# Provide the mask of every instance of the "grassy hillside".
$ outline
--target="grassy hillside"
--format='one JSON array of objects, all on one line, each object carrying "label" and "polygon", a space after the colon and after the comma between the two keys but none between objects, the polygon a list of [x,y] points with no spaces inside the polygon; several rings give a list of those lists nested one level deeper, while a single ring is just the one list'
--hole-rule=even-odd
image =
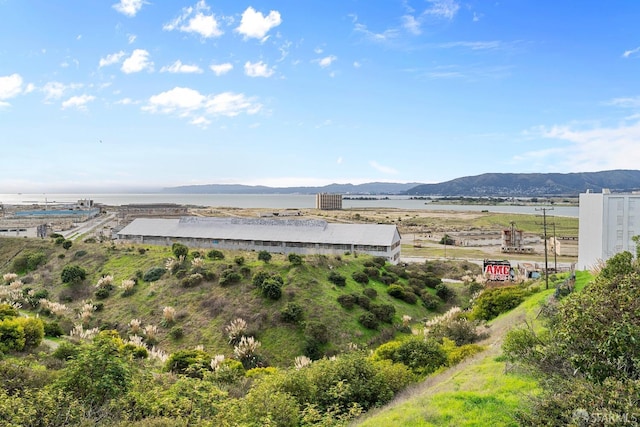
[{"label": "grassy hillside", "polygon": [[[206,278],[196,286],[184,287],[182,275],[167,272],[157,281],[142,280],[146,272],[155,267],[164,267],[167,259],[174,256],[169,247],[74,242],[67,251],[50,240],[2,239],[0,243],[0,274],[17,272],[27,291],[46,291],[48,300],[65,304],[67,311],[60,316],[50,315],[47,320],[56,320],[67,333],[80,321],[82,306],[88,302],[99,308],[85,319],[84,328],[115,329],[124,337],[131,334],[130,322],[136,318],[143,326],[155,326],[157,330],[151,342],[168,353],[201,345],[210,353],[228,354],[232,351],[225,328],[235,318],[246,320],[248,331],[262,343],[261,353],[269,365],[290,366],[295,357],[303,354],[309,335],[308,325],[313,324],[326,326],[326,343],[321,346],[322,353],[328,355],[341,352],[353,343],[361,347],[373,346],[409,330],[402,327],[402,316],[410,316],[416,323],[446,308],[444,301],[434,312],[426,309],[419,299],[413,305],[386,294],[388,286],[379,279],[364,285],[353,280],[352,274],[372,265],[371,257],[347,255],[337,257],[315,256],[305,257],[301,265],[295,266],[282,255],[276,255],[267,263],[258,260],[257,253],[224,252],[225,259],[212,261],[203,251],[204,265],[200,268]],[[374,290],[376,294],[369,302],[374,305],[392,305],[396,313],[390,323],[381,322],[377,329],[367,329],[357,320],[366,310],[357,304],[347,310],[336,301],[340,295],[355,294],[362,298],[365,288]],[[252,283],[253,276],[260,271],[276,275],[283,279],[282,296],[277,300],[266,298]],[[15,271],[16,261],[31,254],[43,254],[45,262],[29,273]],[[62,284],[61,275],[64,268],[72,265],[82,267],[86,272],[86,279],[76,284]],[[290,303],[295,303],[303,309],[302,322],[284,322],[280,313]],[[113,276],[113,288],[106,297],[96,295],[98,281],[105,276]],[[380,274],[391,274],[400,285],[407,286],[408,279],[397,276],[403,272],[392,266],[376,267]],[[221,286],[221,278],[230,270],[241,277],[237,283]],[[125,294],[119,287],[126,279],[136,279],[137,283],[130,294]],[[345,286],[338,286],[327,280],[330,271],[346,278]],[[195,254],[192,250],[184,264],[184,276],[188,277],[194,271],[190,261]],[[176,309],[174,319],[168,322],[162,313],[166,306]],[[244,263],[236,262],[236,257],[244,257]],[[470,263],[464,269],[474,269]],[[425,288],[432,294],[436,290]]]},{"label": "grassy hillside", "polygon": [[[518,426],[513,414],[525,407],[526,402],[540,391],[537,381],[531,376],[518,371],[510,370],[508,365],[501,356],[501,345],[504,335],[514,326],[521,325],[526,320],[534,324],[540,310],[540,304],[547,300],[555,291],[551,289],[533,295],[517,308],[497,318],[490,323],[491,336],[485,344],[489,346],[486,351],[467,361],[438,375],[429,378],[422,384],[406,392],[382,409],[370,413],[356,425],[365,427],[386,425],[401,426],[480,426],[486,425],[499,426]],[[578,272],[575,290],[581,290],[592,277],[588,272]]]}]

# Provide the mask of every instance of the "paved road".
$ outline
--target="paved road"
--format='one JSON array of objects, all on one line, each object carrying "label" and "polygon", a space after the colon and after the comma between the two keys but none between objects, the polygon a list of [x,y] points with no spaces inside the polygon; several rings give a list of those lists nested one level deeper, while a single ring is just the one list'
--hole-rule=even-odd
[{"label": "paved road", "polygon": [[91,232],[94,230],[115,219],[115,213],[110,213],[106,215],[101,215],[92,219],[88,221],[76,224],[76,227],[65,231],[61,233],[65,238],[70,240],[74,240]]}]

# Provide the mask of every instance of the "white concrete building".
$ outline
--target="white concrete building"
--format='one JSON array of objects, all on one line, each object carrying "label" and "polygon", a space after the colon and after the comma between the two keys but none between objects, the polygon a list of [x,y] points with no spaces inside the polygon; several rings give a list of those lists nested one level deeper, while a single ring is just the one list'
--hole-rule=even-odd
[{"label": "white concrete building", "polygon": [[343,254],[347,252],[373,255],[383,257],[395,265],[400,260],[400,235],[395,225],[365,224],[340,224],[317,220],[229,218],[195,217],[177,218],[138,218],[117,233],[118,239],[141,243],[161,245],[170,245],[176,242],[182,243],[190,247],[253,251],[265,250],[273,253],[323,254]]},{"label": "white concrete building", "polygon": [[640,233],[640,194],[613,194],[606,190],[601,193],[594,193],[588,192],[579,195],[579,224],[578,259],[577,269],[582,270],[588,269],[597,264],[600,260],[605,261],[614,255],[623,251],[629,251],[635,254],[635,244],[631,238]]}]

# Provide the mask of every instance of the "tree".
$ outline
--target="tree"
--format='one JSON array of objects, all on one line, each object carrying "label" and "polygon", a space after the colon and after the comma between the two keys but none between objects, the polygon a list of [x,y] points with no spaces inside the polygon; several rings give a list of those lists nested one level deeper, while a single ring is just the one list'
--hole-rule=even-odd
[{"label": "tree", "polygon": [[189,251],[188,247],[183,244],[177,242],[172,244],[172,251],[176,258],[185,257],[185,259],[188,254],[188,250]]},{"label": "tree", "polygon": [[63,268],[61,274],[61,278],[63,283],[72,284],[76,284],[81,282],[86,279],[86,271],[82,267],[75,265],[68,265]]},{"label": "tree", "polygon": [[71,360],[67,366],[62,372],[57,384],[64,390],[72,394],[78,400],[93,407],[101,406],[110,400],[123,395],[130,389],[132,382],[132,364],[120,353],[119,348],[124,346],[116,331],[102,331],[94,339],[92,343],[83,347],[75,359]]},{"label": "tree", "polygon": [[260,260],[266,263],[267,263],[272,259],[272,255],[268,252],[264,250],[263,250],[258,253],[258,260]]}]

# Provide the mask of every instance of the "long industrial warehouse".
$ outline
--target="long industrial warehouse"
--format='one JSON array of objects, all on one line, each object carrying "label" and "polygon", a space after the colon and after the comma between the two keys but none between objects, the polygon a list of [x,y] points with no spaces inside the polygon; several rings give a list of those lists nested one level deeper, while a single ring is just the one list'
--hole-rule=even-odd
[{"label": "long industrial warehouse", "polygon": [[400,235],[395,225],[373,224],[341,224],[331,223],[321,220],[292,220],[232,218],[183,217],[178,219],[138,218],[117,233],[118,239],[140,243],[160,245],[170,245],[176,242],[182,243],[190,247],[238,250],[264,250],[276,253],[321,254],[342,254],[346,252],[369,254],[382,257],[395,264],[400,260]]}]

